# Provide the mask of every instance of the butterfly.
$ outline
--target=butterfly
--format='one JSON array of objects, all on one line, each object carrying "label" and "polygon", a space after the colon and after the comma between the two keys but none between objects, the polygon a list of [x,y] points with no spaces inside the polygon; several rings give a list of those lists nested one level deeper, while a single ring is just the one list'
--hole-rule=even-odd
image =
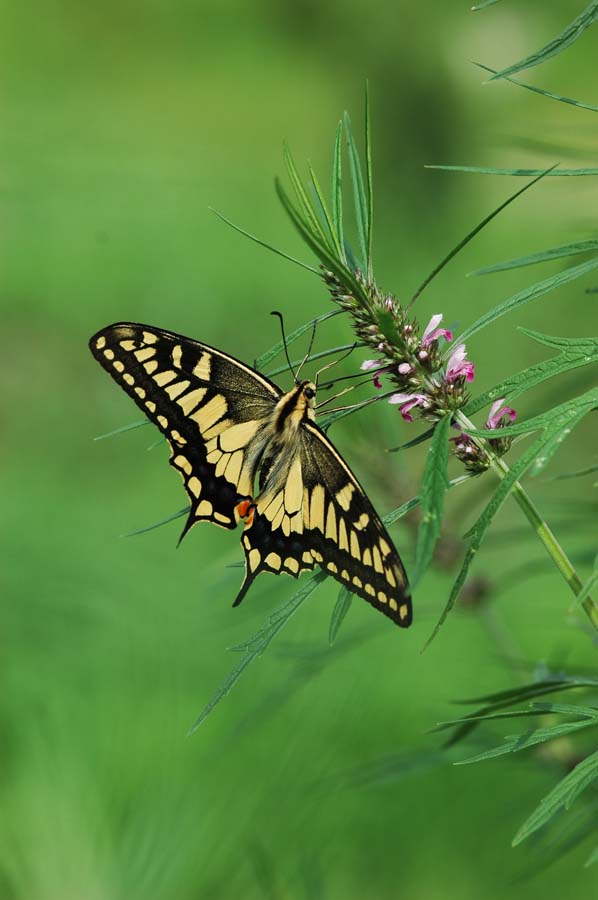
[{"label": "butterfly", "polygon": [[303,570],[313,570],[316,564],[402,627],[410,625],[413,616],[406,572],[391,539],[356,477],[315,420],[316,385],[310,380],[297,381],[287,393],[259,372],[231,356],[198,341],[147,325],[119,322],[104,328],[90,339],[91,353],[164,435],[170,446],[170,463],[181,475],[192,505],[181,539],[196,522],[207,521],[231,530],[244,521],[241,543],[245,554],[245,577],[234,604],[239,605],[257,575],[264,571],[298,577]]}]

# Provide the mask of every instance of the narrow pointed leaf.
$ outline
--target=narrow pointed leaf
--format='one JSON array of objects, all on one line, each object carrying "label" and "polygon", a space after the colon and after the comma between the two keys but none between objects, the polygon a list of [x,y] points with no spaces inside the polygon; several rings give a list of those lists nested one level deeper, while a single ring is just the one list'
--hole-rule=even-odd
[{"label": "narrow pointed leaf", "polygon": [[349,116],[345,113],[344,121],[353,191],[356,221],[364,271],[367,272],[368,262],[368,213],[367,200],[358,152],[352,134]]},{"label": "narrow pointed leaf", "polygon": [[502,396],[512,401],[526,391],[551,378],[570,370],[598,362],[598,338],[561,338],[548,336],[528,329],[518,328],[523,334],[540,343],[561,350],[558,355],[527,368],[495,385],[467,403],[464,409],[465,415],[470,416]]},{"label": "narrow pointed leaf", "polygon": [[560,738],[589,727],[595,727],[597,723],[595,717],[588,717],[580,721],[566,723],[544,728],[531,729],[521,734],[507,736],[503,745],[456,762],[455,765],[464,765],[485,760],[520,751],[536,745]]},{"label": "narrow pointed leaf", "polygon": [[242,651],[244,655],[209,701],[189,731],[190,735],[200,726],[219,703],[227,696],[246,670],[265,650],[303,603],[326,578],[327,574],[323,572],[318,572],[302,584],[292,597],[269,616],[261,629],[254,635],[236,649]]},{"label": "narrow pointed leaf", "polygon": [[524,267],[584,253],[598,250],[598,240],[594,239],[563,245],[513,259],[476,270],[467,274],[479,276]]},{"label": "narrow pointed leaf", "polygon": [[521,827],[515,836],[512,843],[516,846],[547,823],[555,814],[564,809],[568,809],[577,798],[598,776],[598,751],[588,756],[581,762],[563,779],[556,786],[541,802],[537,808]]},{"label": "narrow pointed leaf", "polygon": [[321,277],[321,272],[311,266],[279,249],[242,228],[230,220],[217,210],[210,207],[211,211],[226,224],[255,243],[261,246],[279,256]]},{"label": "narrow pointed leaf", "polygon": [[346,263],[345,247],[343,227],[342,173],[342,144],[343,128],[342,121],[340,121],[337,130],[334,149],[332,172],[332,219],[338,245],[341,249],[341,258]]},{"label": "narrow pointed leaf", "polygon": [[309,170],[313,188],[318,200],[322,214],[324,218],[333,246],[338,256],[342,261],[343,255],[343,251],[342,246],[338,242],[337,236],[326,201],[315,172],[310,163]]},{"label": "narrow pointed leaf", "polygon": [[[491,167],[473,166],[451,165],[427,164],[425,168],[437,170],[458,172],[465,173],[512,176],[521,177],[529,177],[542,175],[545,170],[525,168],[512,169]],[[572,169],[560,168],[552,170],[549,174],[549,177],[562,177],[589,176],[598,175],[598,167],[573,168]]]},{"label": "narrow pointed leaf", "polygon": [[285,143],[283,153],[284,159],[287,171],[302,211],[302,216],[313,236],[325,246],[329,252],[334,250],[330,236],[326,233],[314,208],[309,199],[295,165],[289,147]]},{"label": "narrow pointed leaf", "polygon": [[94,437],[93,440],[98,441],[106,439],[135,429],[150,423],[150,419],[142,419],[125,425],[111,431]]},{"label": "narrow pointed leaf", "polygon": [[371,137],[369,86],[366,80],[365,99],[365,135],[366,157],[367,202],[367,272],[368,280],[373,280],[373,267],[372,256],[373,234],[373,173]]},{"label": "narrow pointed leaf", "polygon": [[[310,332],[314,326],[332,317],[341,313],[341,310],[332,310],[313,319],[299,327],[286,336],[286,341],[288,347],[307,332]],[[261,370],[280,354],[284,351],[284,342],[281,340],[274,345],[255,360],[255,368]],[[284,371],[288,368],[284,366],[280,371]]]},{"label": "narrow pointed leaf", "polygon": [[516,191],[491,212],[479,223],[454,247],[449,252],[436,266],[432,271],[424,280],[417,289],[409,301],[408,307],[411,306],[429,284],[456,255],[487,225],[501,212],[517,198],[528,190],[544,177],[552,173],[555,167],[554,166],[537,175],[533,180],[520,189]]},{"label": "narrow pointed leaf", "polygon": [[498,0],[482,0],[475,5],[471,7],[471,11],[478,11],[486,8],[500,1]]},{"label": "narrow pointed leaf", "polygon": [[189,514],[191,508],[189,505],[184,508],[157,522],[150,525],[126,534],[125,537],[130,537],[144,534],[162,526],[176,519]]},{"label": "narrow pointed leaf", "polygon": [[593,0],[580,15],[575,18],[563,31],[552,40],[537,51],[496,73],[491,80],[507,77],[521,71],[541,64],[565,50],[581,37],[585,30],[598,20],[598,0]]},{"label": "narrow pointed leaf", "polygon": [[480,317],[471,325],[455,340],[455,344],[462,342],[499,318],[537,299],[542,296],[579,278],[598,268],[598,256],[551,276],[522,290]]},{"label": "narrow pointed leaf", "polygon": [[329,629],[329,637],[328,635],[329,647],[334,645],[339,630],[352,605],[353,593],[343,586],[340,591],[332,613]]},{"label": "narrow pointed leaf", "polygon": [[419,497],[422,510],[422,518],[418,532],[414,570],[411,578],[412,586],[416,585],[431,563],[436,545],[441,532],[444,498],[449,485],[447,474],[448,462],[448,438],[451,421],[451,416],[447,415],[437,423],[429,449]]},{"label": "narrow pointed leaf", "polygon": [[[566,97],[541,88],[524,83],[517,79],[502,75],[503,79],[523,88],[551,99],[591,111],[598,112],[598,106],[590,104],[571,98]],[[474,63],[480,68],[495,75],[499,75],[498,71],[480,63]]]}]

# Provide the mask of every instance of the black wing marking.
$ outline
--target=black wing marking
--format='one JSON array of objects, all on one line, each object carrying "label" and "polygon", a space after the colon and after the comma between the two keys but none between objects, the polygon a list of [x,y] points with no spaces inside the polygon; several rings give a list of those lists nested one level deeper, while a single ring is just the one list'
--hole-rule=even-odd
[{"label": "black wing marking", "polygon": [[370,603],[402,627],[407,627],[412,620],[411,602],[405,570],[389,535],[369,500],[350,469],[322,431],[313,422],[303,422],[296,448],[289,449],[285,480],[277,484],[266,483],[262,492],[256,500],[242,537],[245,558],[245,579],[235,603],[240,603],[255,578],[263,571],[289,574],[295,577],[318,564],[338,581]]},{"label": "black wing marking", "polygon": [[402,627],[410,626],[412,619],[411,600],[406,572],[392,540],[364,491],[346,463],[321,429],[314,422],[305,422],[302,431],[302,466],[304,487],[310,498],[309,514],[304,515],[304,544],[311,549],[314,559],[337,580],[378,609]]},{"label": "black wing marking", "polygon": [[272,382],[236,359],[197,341],[146,325],[120,322],[101,330],[89,341],[92,354],[167,438],[171,449],[170,463],[181,475],[191,502],[191,511],[183,535],[196,521],[207,520],[226,528],[235,528],[239,519],[235,507],[240,500],[252,495],[255,472],[263,449],[263,430],[281,393]]}]

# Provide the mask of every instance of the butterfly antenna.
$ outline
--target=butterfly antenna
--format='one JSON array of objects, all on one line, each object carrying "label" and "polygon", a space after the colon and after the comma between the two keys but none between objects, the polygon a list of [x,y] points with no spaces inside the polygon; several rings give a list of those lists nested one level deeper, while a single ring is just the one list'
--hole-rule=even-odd
[{"label": "butterfly antenna", "polygon": [[301,362],[297,371],[296,380],[297,381],[300,372],[303,366],[308,359],[311,354],[314,344],[317,324],[317,320],[313,321],[312,333],[307,352]]},{"label": "butterfly antenna", "polygon": [[363,385],[371,383],[371,377],[368,377],[362,381],[358,383],[345,388],[336,394],[317,404],[315,408],[319,410],[333,401]]},{"label": "butterfly antenna", "polygon": [[[355,342],[344,354],[331,362],[325,365],[317,371],[314,379],[317,387],[319,377],[321,373],[329,369],[340,362],[347,358],[353,351],[357,346],[357,342]],[[358,376],[345,376],[348,377],[360,377]],[[332,385],[335,382],[331,382]]]},{"label": "butterfly antenna", "polygon": [[284,326],[283,315],[278,311],[272,311],[271,315],[278,317],[280,323],[282,338],[283,345],[286,358],[289,368],[293,376],[295,382],[297,382],[297,375],[296,375],[290,360],[287,344]]}]

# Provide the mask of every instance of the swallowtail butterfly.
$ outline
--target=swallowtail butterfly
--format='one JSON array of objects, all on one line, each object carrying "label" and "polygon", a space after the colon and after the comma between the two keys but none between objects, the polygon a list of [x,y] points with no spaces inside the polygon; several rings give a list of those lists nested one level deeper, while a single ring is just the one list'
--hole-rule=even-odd
[{"label": "swallowtail butterfly", "polygon": [[257,575],[263,571],[294,576],[317,565],[404,628],[412,622],[411,602],[405,570],[389,535],[355,476],[315,420],[315,384],[308,380],[298,381],[286,394],[265,376],[227,354],[192,339],[146,325],[121,322],[100,330],[90,341],[91,353],[165,436],[171,449],[170,463],[181,475],[192,505],[183,535],[197,522],[208,521],[230,530],[245,522],[241,539],[245,557],[245,578],[234,604],[238,606]]}]

